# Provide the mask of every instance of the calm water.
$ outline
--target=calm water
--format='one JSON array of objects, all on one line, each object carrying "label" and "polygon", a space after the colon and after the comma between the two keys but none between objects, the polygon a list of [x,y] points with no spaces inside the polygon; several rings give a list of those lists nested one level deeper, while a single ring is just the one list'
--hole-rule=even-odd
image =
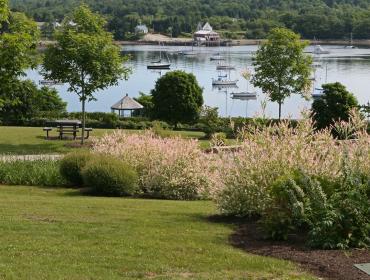
[{"label": "calm water", "polygon": [[[220,115],[237,116],[252,116],[261,112],[261,102],[267,98],[258,88],[255,89],[244,80],[241,76],[242,71],[247,68],[251,69],[252,57],[257,48],[256,46],[244,46],[217,48],[194,48],[199,54],[194,57],[180,56],[176,52],[191,48],[182,47],[134,46],[124,46],[124,53],[131,54],[131,61],[127,64],[132,68],[133,72],[127,81],[120,81],[118,86],[112,87],[100,92],[96,93],[97,101],[88,103],[87,111],[110,111],[110,107],[127,93],[132,97],[138,96],[140,92],[149,93],[154,86],[157,79],[167,71],[147,70],[146,65],[152,61],[158,59],[161,48],[163,57],[167,54],[172,63],[171,70],[182,70],[193,73],[204,90],[203,94],[206,105],[219,108]],[[314,57],[314,63],[321,66],[317,68],[315,87],[320,87],[321,83],[338,81],[346,85],[349,90],[354,93],[361,104],[367,103],[370,99],[370,49],[346,49],[341,46],[322,46],[331,53]],[[210,57],[218,52],[226,58],[226,63],[235,66],[236,70],[230,72],[231,79],[238,79],[238,88],[219,89],[212,87],[212,78],[217,78],[219,73],[216,69],[218,61],[210,61]],[[283,115],[297,117],[302,109],[311,107],[311,101],[307,101],[300,96],[296,95],[286,99],[283,108]],[[67,92],[67,85],[54,87],[59,91],[61,97],[68,102],[68,111],[80,111],[80,106],[77,96]],[[256,91],[258,95],[257,100],[245,101],[231,99],[231,92],[247,91]],[[270,117],[277,117],[278,104],[268,102],[266,112]],[[29,71],[27,76],[37,82],[42,78],[36,71]],[[306,51],[313,51],[309,47]]]}]

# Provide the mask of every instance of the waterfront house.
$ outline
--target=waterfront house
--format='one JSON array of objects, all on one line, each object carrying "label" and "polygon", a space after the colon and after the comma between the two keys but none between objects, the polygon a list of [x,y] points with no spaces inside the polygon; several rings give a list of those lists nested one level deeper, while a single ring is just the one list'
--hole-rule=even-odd
[{"label": "waterfront house", "polygon": [[138,34],[147,34],[148,32],[148,27],[146,25],[142,24],[138,25],[135,28],[135,33]]},{"label": "waterfront house", "polygon": [[220,36],[217,32],[213,31],[213,29],[211,25],[207,22],[204,26],[200,28],[201,25],[198,24],[198,26],[197,30],[194,34],[193,37],[195,42],[199,45],[216,45],[220,43]]}]

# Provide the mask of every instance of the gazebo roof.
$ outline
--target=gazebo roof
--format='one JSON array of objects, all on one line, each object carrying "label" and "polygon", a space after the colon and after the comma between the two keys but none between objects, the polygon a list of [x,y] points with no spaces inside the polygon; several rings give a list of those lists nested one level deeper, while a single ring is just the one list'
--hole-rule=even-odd
[{"label": "gazebo roof", "polygon": [[128,96],[128,94],[126,94],[123,98],[113,105],[112,104],[111,109],[118,110],[135,110],[144,108],[142,105],[135,100]]}]

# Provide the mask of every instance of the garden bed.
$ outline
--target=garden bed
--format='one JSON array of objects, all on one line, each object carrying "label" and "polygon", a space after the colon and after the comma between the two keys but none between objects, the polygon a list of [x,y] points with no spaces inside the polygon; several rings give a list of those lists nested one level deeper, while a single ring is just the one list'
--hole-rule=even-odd
[{"label": "garden bed", "polygon": [[296,236],[296,235],[291,236],[288,241],[283,242],[271,241],[262,238],[263,235],[255,222],[249,222],[240,226],[238,230],[231,236],[231,243],[235,246],[241,248],[249,253],[264,256],[269,256],[281,259],[288,260],[298,263],[305,269],[320,277],[327,279],[344,280],[369,280],[370,276],[354,267],[354,264],[370,262],[370,250],[362,249],[338,250],[314,250],[307,248],[304,244],[304,240],[303,235]]}]

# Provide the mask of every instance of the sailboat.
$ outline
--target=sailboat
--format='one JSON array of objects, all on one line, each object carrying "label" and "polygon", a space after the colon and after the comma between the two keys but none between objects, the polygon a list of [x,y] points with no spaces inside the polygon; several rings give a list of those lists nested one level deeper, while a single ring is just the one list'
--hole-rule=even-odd
[{"label": "sailboat", "polygon": [[350,36],[350,40],[349,45],[348,45],[343,48],[350,49],[354,49],[357,47],[353,46],[353,36],[351,31]]},{"label": "sailboat", "polygon": [[162,62],[162,52],[160,49],[160,56],[159,60],[155,61],[152,61],[148,66],[147,64],[147,69],[170,69],[171,64],[167,54],[166,53],[167,60],[167,64],[166,62]]},{"label": "sailboat", "polygon": [[191,50],[184,50],[179,52],[179,54],[186,56],[196,56],[197,54],[198,53],[194,51],[194,45],[192,42],[192,46]]},{"label": "sailboat", "polygon": [[235,66],[230,65],[222,63],[218,63],[217,67],[216,65],[216,70],[220,71],[223,70],[235,70]]},{"label": "sailboat", "polygon": [[326,50],[320,45],[316,45],[314,48],[314,49],[313,53],[318,55],[323,54],[328,54],[331,52],[327,50]]},{"label": "sailboat", "polygon": [[233,80],[227,79],[228,75],[226,74],[224,75],[219,75],[217,79],[212,79],[212,86],[235,86],[237,84],[238,80],[239,79]]},{"label": "sailboat", "polygon": [[210,59],[212,61],[216,61],[225,60],[225,59],[224,57],[219,54],[221,53],[217,53],[217,54],[211,56]]}]

